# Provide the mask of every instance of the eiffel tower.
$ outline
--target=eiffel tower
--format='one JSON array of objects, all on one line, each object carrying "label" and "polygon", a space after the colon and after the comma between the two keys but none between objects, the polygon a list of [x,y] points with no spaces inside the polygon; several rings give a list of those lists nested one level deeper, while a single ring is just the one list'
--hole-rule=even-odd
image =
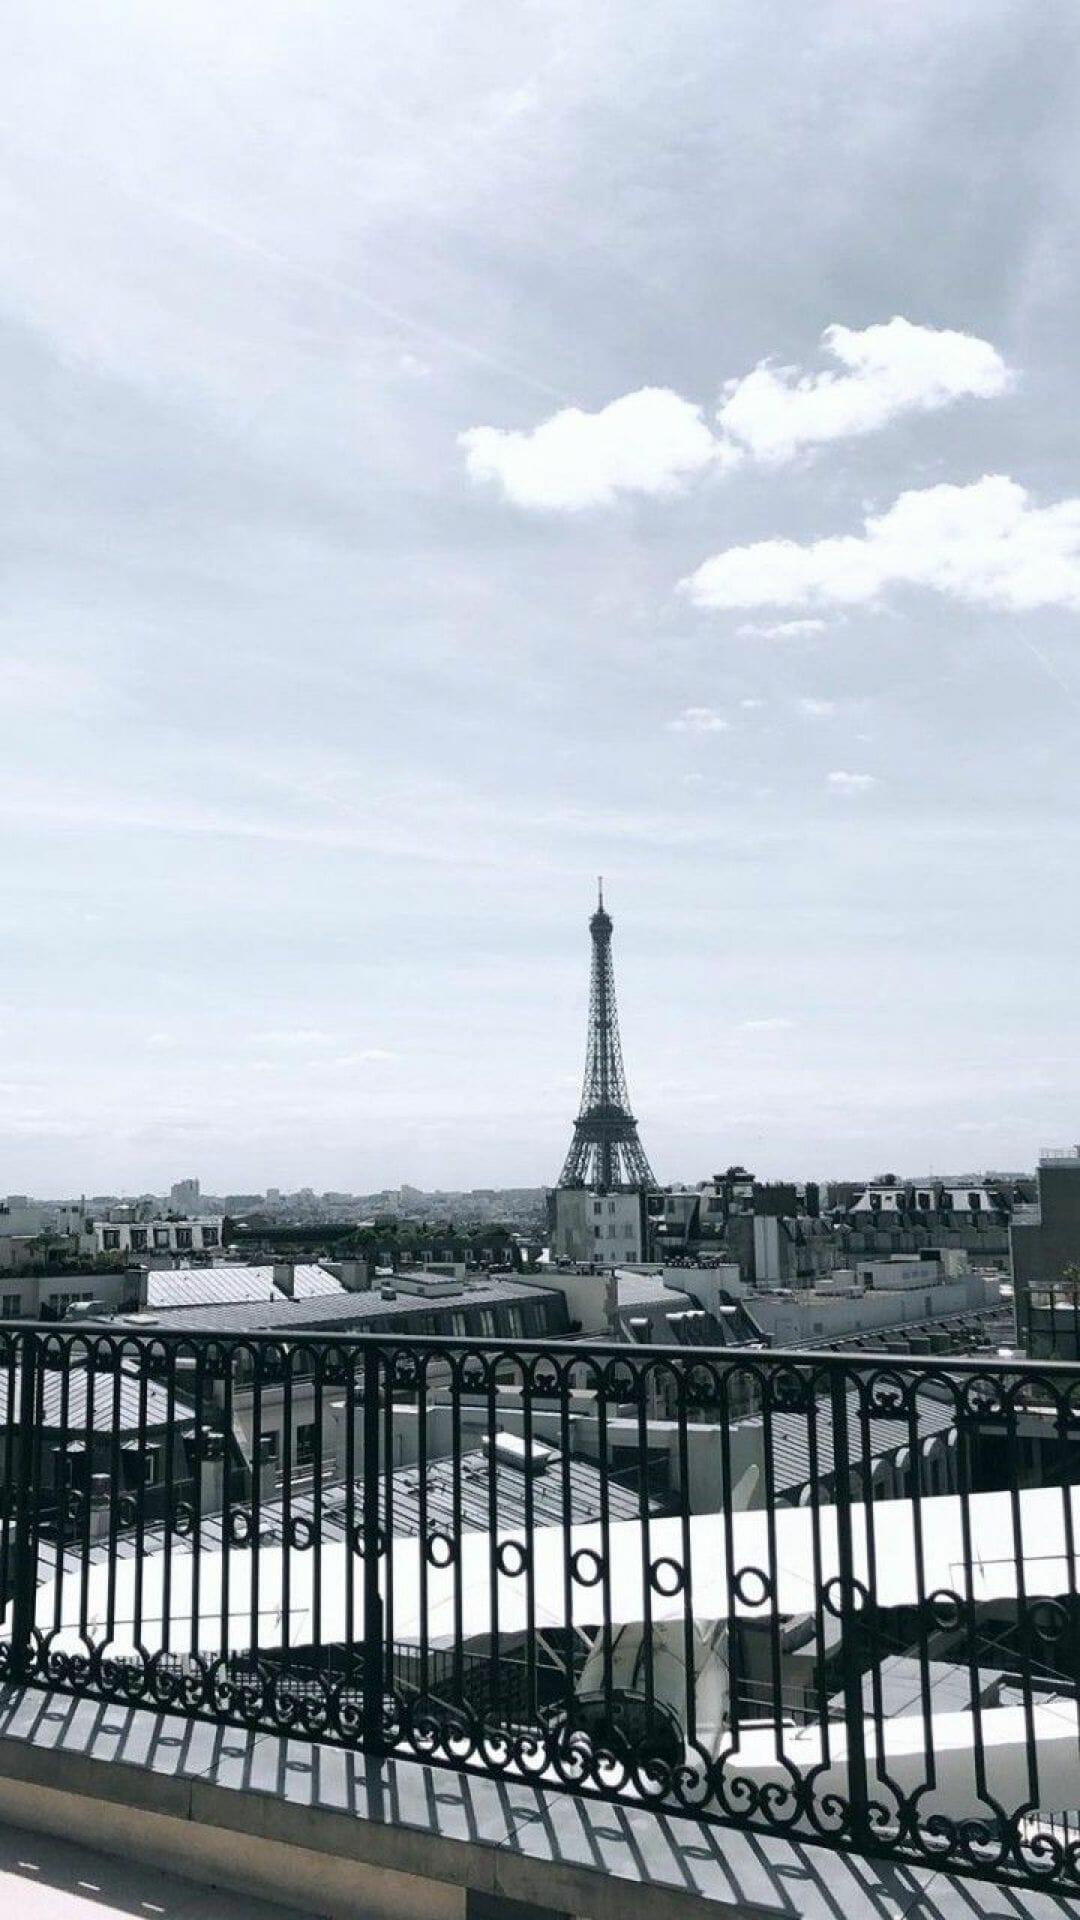
[{"label": "eiffel tower", "polygon": [[590,921],[592,957],[587,1053],[582,1098],[571,1145],[558,1182],[561,1188],[590,1187],[598,1190],[655,1188],[657,1184],[638,1136],[637,1125],[630,1108],[620,1042],[611,950],[613,921],[605,909],[601,878],[597,909]]}]

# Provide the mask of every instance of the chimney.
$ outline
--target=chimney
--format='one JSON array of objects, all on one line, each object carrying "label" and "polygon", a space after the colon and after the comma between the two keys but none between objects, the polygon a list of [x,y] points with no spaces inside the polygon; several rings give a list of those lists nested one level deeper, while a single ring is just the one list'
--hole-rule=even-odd
[{"label": "chimney", "polygon": [[272,1279],[274,1288],[287,1298],[291,1299],[295,1297],[295,1264],[290,1261],[274,1261],[272,1269]]},{"label": "chimney", "polygon": [[617,1339],[620,1335],[619,1310],[619,1291],[617,1274],[612,1271],[605,1275],[604,1284],[604,1315],[607,1337]]},{"label": "chimney", "polygon": [[369,1262],[361,1259],[349,1259],[334,1263],[330,1271],[335,1271],[344,1289],[353,1292],[370,1291],[371,1281]]}]

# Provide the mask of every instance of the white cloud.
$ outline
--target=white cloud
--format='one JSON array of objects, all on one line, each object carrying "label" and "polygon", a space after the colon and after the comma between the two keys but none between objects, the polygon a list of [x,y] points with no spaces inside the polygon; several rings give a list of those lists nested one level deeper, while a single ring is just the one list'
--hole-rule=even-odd
[{"label": "white cloud", "polygon": [[728,383],[717,417],[721,433],[759,461],[779,463],[791,460],[802,447],[867,435],[904,413],[935,411],[965,397],[990,398],[1005,392],[1011,375],[998,352],[988,341],[962,333],[919,326],[899,316],[859,331],[835,324],[824,330],[822,348],[847,371],[806,374],[796,367],[776,368],[763,361],[746,377]]},{"label": "white cloud", "polygon": [[676,490],[691,476],[730,457],[716,441],[702,417],[702,410],[669,389],[647,388],[627,394],[592,414],[574,407],[562,410],[529,432],[478,426],[458,435],[472,479],[499,483],[508,499],[518,506],[572,511],[611,503],[620,494],[662,495]]},{"label": "white cloud", "polygon": [[335,1058],[331,1065],[338,1069],[348,1069],[373,1064],[397,1061],[398,1055],[392,1051],[375,1047],[345,1054]]},{"label": "white cloud", "polygon": [[1019,612],[1052,606],[1080,610],[1080,498],[1067,499],[1042,509],[1031,504],[1027,490],[1006,476],[986,476],[968,486],[943,485],[903,493],[883,515],[866,517],[862,534],[831,537],[804,545],[783,538],[725,550],[707,561],[680,586],[697,605],[717,609],[867,604],[891,584],[930,588],[957,600]]},{"label": "white cloud", "polygon": [[762,699],[756,698],[745,698],[740,701],[740,706],[742,710],[749,711],[759,710],[763,708],[765,703]]},{"label": "white cloud", "polygon": [[667,721],[667,728],[672,731],[702,734],[715,733],[728,730],[729,722],[711,708],[694,706],[685,708],[679,716]]},{"label": "white cloud", "polygon": [[811,718],[822,718],[834,716],[837,711],[837,703],[831,700],[811,697],[806,697],[799,700],[798,704],[802,713]]},{"label": "white cloud", "polygon": [[991,398],[1006,391],[1012,376],[992,343],[963,333],[920,326],[898,316],[860,331],[834,324],[822,334],[823,349],[847,371],[806,374],[796,367],[775,367],[763,360],[750,374],[727,382],[712,428],[701,407],[668,388],[646,387],[619,397],[595,412],[565,407],[529,431],[476,426],[457,436],[473,480],[498,484],[508,500],[521,507],[571,511],[610,504],[620,494],[669,495],[710,469],[729,470],[748,458],[772,465],[792,460],[802,448],[869,434],[904,413],[934,411],[965,397]]},{"label": "white cloud", "polygon": [[778,1032],[792,1030],[796,1023],[787,1017],[768,1017],[764,1018],[746,1019],[739,1023],[739,1031],[761,1033]]},{"label": "white cloud", "polygon": [[808,637],[827,630],[828,622],[819,618],[807,618],[768,624],[744,623],[737,628],[737,637],[749,638],[782,639]]},{"label": "white cloud", "polygon": [[827,783],[836,792],[851,795],[869,790],[878,784],[876,777],[867,773],[837,770],[829,773],[827,777]]}]

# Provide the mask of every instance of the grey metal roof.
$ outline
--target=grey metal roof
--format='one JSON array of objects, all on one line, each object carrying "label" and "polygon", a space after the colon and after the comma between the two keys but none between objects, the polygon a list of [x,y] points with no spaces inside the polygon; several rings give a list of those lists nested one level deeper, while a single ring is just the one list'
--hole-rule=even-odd
[{"label": "grey metal roof", "polygon": [[203,1305],[233,1303],[257,1303],[290,1298],[303,1299],[326,1296],[340,1296],[346,1291],[337,1277],[316,1264],[297,1264],[294,1269],[294,1294],[290,1296],[273,1282],[274,1268],[270,1265],[230,1265],[150,1270],[146,1276],[146,1305],[148,1310],[158,1312]]},{"label": "grey metal roof", "polygon": [[[85,1366],[76,1364],[67,1369],[43,1369],[40,1408],[42,1426],[51,1430],[87,1430],[88,1415],[93,1433],[136,1430],[142,1425],[150,1429],[165,1427],[173,1420],[189,1416],[192,1410],[186,1401],[169,1393],[149,1377],[142,1386],[137,1372],[122,1366],[118,1374],[88,1371]],[[9,1388],[13,1383],[15,1420],[18,1414],[21,1368],[0,1371],[0,1426],[7,1424],[9,1415]],[[68,1382],[66,1405],[64,1391],[65,1378]]]},{"label": "grey metal roof", "polygon": [[203,1330],[210,1332],[249,1333],[259,1331],[375,1330],[379,1322],[481,1308],[497,1304],[562,1301],[564,1297],[556,1291],[526,1282],[492,1277],[464,1284],[457,1293],[430,1296],[401,1291],[386,1299],[379,1288],[361,1292],[346,1291],[311,1299],[282,1299],[198,1305],[170,1310],[162,1319],[162,1327],[172,1331]]},{"label": "grey metal roof", "polygon": [[[587,1523],[601,1519],[601,1471],[593,1461],[572,1457],[564,1458],[553,1451],[544,1472],[531,1476],[532,1522],[535,1527]],[[454,1533],[454,1465],[450,1458],[428,1461],[425,1476],[418,1465],[397,1469],[392,1476],[391,1523],[394,1536],[420,1536],[422,1516],[427,1533]],[[461,1524],[464,1531],[488,1531],[490,1524],[491,1466],[483,1449],[472,1449],[460,1456]],[[526,1521],[526,1476],[519,1468],[496,1461],[494,1473],[497,1530],[524,1528]],[[328,1542],[344,1540],[349,1518],[347,1483],[324,1484],[321,1494],[321,1537]],[[608,1513],[611,1521],[637,1521],[641,1515],[641,1495],[608,1476]],[[259,1533],[263,1545],[282,1544],[285,1506],[280,1495],[259,1502]],[[219,1513],[203,1519],[199,1539],[202,1551],[219,1551],[223,1544],[223,1518]],[[293,1491],[289,1518],[314,1523],[316,1502],[314,1488]],[[39,1580],[53,1577],[58,1548],[46,1538],[39,1547]],[[142,1536],[144,1554],[163,1552],[166,1531],[159,1525],[145,1524]],[[117,1535],[116,1554],[121,1560],[135,1555],[138,1536],[131,1531]],[[363,1519],[363,1486],[355,1483],[351,1513],[354,1525]],[[110,1550],[107,1539],[89,1545],[90,1563],[105,1561]],[[82,1548],[64,1551],[64,1571],[76,1571],[82,1563]],[[172,1536],[171,1550],[178,1554],[193,1551],[193,1536]],[[386,1487],[381,1488],[380,1518],[387,1521]],[[662,1504],[649,1497],[649,1512],[660,1513]],[[427,1480],[422,1508],[420,1486],[422,1476]]]},{"label": "grey metal roof", "polygon": [[624,1312],[647,1307],[659,1307],[671,1312],[682,1311],[693,1307],[696,1303],[688,1293],[668,1288],[657,1275],[620,1270],[616,1274],[619,1311]]},{"label": "grey metal roof", "polygon": [[[790,1493],[808,1483],[813,1471],[819,1478],[833,1473],[835,1465],[831,1405],[822,1398],[816,1402],[815,1417],[793,1413],[773,1413],[771,1431],[774,1484],[778,1494]],[[878,1416],[868,1421],[866,1433],[871,1458],[895,1453],[910,1444],[911,1434],[907,1417]],[[949,1430],[955,1423],[955,1410],[950,1404],[919,1397],[916,1424],[919,1442]],[[859,1396],[853,1389],[847,1396],[849,1457],[853,1467],[859,1466],[866,1454],[863,1423],[859,1412]],[[755,1415],[736,1424],[743,1429],[763,1426],[763,1416]],[[810,1430],[813,1426],[816,1437],[816,1461],[812,1469],[810,1451]]]}]

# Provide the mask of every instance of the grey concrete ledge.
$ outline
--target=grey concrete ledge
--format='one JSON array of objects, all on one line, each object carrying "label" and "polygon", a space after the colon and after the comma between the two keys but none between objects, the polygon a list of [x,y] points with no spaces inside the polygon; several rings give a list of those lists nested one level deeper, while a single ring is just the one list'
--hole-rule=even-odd
[{"label": "grey concrete ledge", "polygon": [[599,1920],[851,1920],[1080,1920],[1080,1901],[957,1879],[928,1869],[898,1868],[639,1809],[612,1806],[526,1784],[478,1778],[402,1760],[380,1761],[316,1742],[213,1726],[172,1715],[9,1686],[0,1690],[0,1816],[18,1825],[77,1837],[100,1849],[145,1858],[174,1872],[295,1905],[314,1915],[471,1920],[523,1908]]}]

